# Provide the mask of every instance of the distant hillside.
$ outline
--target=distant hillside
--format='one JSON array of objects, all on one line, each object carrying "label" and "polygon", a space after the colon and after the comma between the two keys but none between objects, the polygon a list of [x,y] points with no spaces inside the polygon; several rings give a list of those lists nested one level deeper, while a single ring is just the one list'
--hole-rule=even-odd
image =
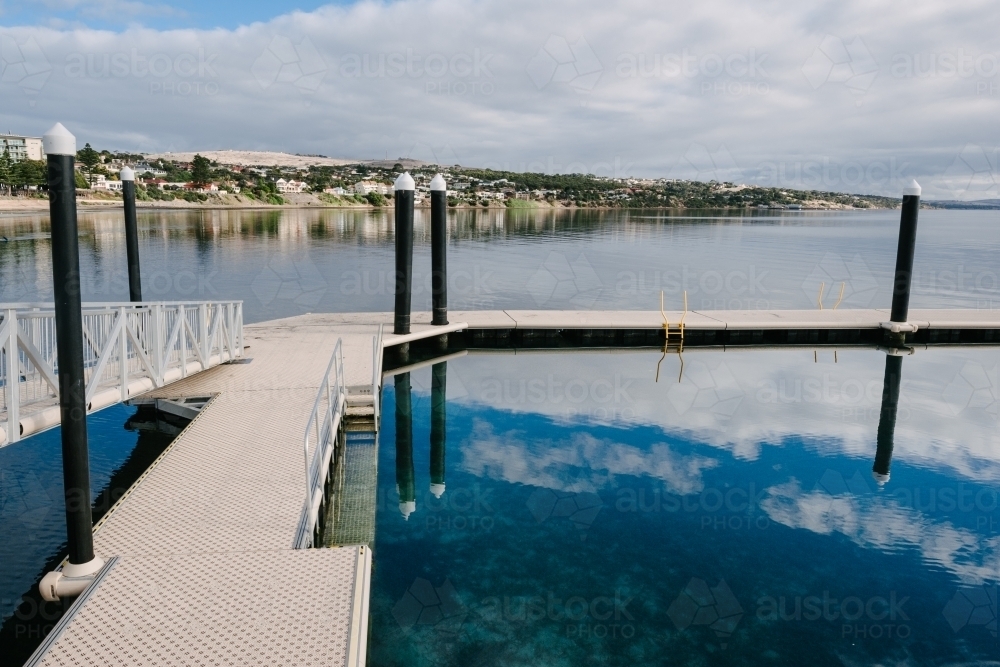
[{"label": "distant hillside", "polygon": [[986,199],[982,200],[967,201],[949,200],[927,201],[926,204],[936,208],[951,209],[980,210],[1000,210],[1000,199]]},{"label": "distant hillside", "polygon": [[356,164],[363,164],[385,168],[390,168],[396,164],[401,164],[406,168],[414,168],[428,164],[422,161],[399,158],[392,160],[363,160],[336,158],[321,156],[289,154],[285,152],[230,150],[182,152],[171,152],[146,155],[149,160],[167,160],[179,162],[191,162],[196,154],[201,155],[221,165],[232,166],[253,166],[270,167],[274,166],[303,169],[313,166],[325,166],[332,167]]}]

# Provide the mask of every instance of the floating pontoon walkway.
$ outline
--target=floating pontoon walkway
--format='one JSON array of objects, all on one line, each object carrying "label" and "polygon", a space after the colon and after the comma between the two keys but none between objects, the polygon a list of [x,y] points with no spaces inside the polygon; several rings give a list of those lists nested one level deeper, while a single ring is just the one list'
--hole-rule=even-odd
[{"label": "floating pontoon walkway", "polygon": [[[672,337],[683,319],[685,341],[707,344],[769,344],[775,336],[785,343],[863,343],[881,332],[890,314],[883,310],[818,311],[596,312],[540,311],[450,312],[451,327],[430,327],[428,314],[416,314],[410,336],[377,335],[393,318],[387,313],[307,315],[244,327],[249,363],[221,365],[144,395],[151,398],[214,397],[95,530],[96,551],[109,563],[35,655],[36,665],[329,665],[357,667],[365,663],[371,554],[369,545],[296,549],[306,494],[302,436],[337,339],[342,340],[349,405],[370,403],[381,382],[381,348],[410,343],[432,347],[439,333],[453,332],[450,347],[514,346],[535,343],[569,346],[663,345],[665,321]],[[932,343],[1000,343],[1000,311],[913,310],[909,318]]]}]

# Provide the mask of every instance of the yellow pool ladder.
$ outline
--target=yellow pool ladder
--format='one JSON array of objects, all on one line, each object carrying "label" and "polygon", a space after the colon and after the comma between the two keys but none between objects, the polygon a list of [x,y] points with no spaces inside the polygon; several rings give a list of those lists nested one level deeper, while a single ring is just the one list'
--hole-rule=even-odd
[{"label": "yellow pool ladder", "polygon": [[[818,301],[818,306],[819,310],[824,310],[823,299],[825,288],[825,282],[821,282],[819,290]],[[842,282],[840,293],[838,299],[833,307],[833,311],[837,309],[843,300],[846,284],[846,282]]]},{"label": "yellow pool ladder", "polygon": [[684,310],[676,327],[672,329],[664,310],[664,294],[661,289],[660,300],[660,310],[663,321],[663,328],[665,332],[665,339],[663,353],[657,365],[655,378],[655,382],[658,382],[661,365],[668,351],[671,344],[671,332],[678,341],[674,343],[680,363],[680,369],[678,379],[678,384],[682,381],[684,366],[684,361],[682,356],[684,341],[685,321],[688,308],[687,291],[683,292],[684,302]]},{"label": "yellow pool ladder", "polygon": [[682,348],[684,340],[685,322],[688,307],[687,293],[685,289],[683,294],[684,302],[684,310],[679,321],[677,326],[672,330],[667,317],[664,311],[664,294],[661,289],[660,298],[660,310],[663,321],[663,327],[665,331],[665,342],[669,345],[671,333],[672,332],[679,338],[679,344]]}]

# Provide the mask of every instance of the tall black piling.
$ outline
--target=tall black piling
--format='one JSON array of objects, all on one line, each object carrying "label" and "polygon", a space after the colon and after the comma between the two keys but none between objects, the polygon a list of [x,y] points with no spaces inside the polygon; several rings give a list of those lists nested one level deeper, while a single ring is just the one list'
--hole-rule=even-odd
[{"label": "tall black piling", "polygon": [[889,480],[892,456],[894,444],[894,433],[897,416],[900,395],[902,358],[897,352],[890,351],[886,357],[882,399],[880,417],[877,433],[877,445],[875,458],[872,470],[874,479],[880,484],[886,484]]},{"label": "tall black piling", "polygon": [[447,325],[447,263],[446,259],[447,241],[447,188],[445,180],[441,174],[437,174],[430,183],[431,197],[431,248],[432,270],[432,325]]},{"label": "tall black piling", "polygon": [[77,213],[76,209],[74,160],[76,151],[76,138],[60,124],[56,124],[42,139],[47,157],[47,183],[49,189],[52,263],[57,345],[62,454],[69,569],[67,576],[91,574],[101,565],[94,555],[84,365]]},{"label": "tall black piling", "polygon": [[142,302],[139,250],[137,226],[136,205],[135,201],[136,193],[134,170],[125,166],[120,173],[123,196],[127,261],[130,302]]},{"label": "tall black piling", "polygon": [[412,418],[410,377],[409,373],[401,373],[394,377],[395,403],[396,451],[396,482],[399,499],[399,509],[405,520],[416,510],[415,475],[412,447]]},{"label": "tall black piling", "polygon": [[414,199],[415,182],[406,171],[396,179],[394,186],[395,228],[395,286],[394,335],[410,334],[413,239]]},{"label": "tall black piling", "polygon": [[893,295],[890,319],[890,343],[901,345],[909,328],[907,323],[912,277],[921,189],[918,183],[914,180],[903,190],[902,205],[895,271],[893,285]]},{"label": "tall black piling", "polygon": [[430,491],[436,498],[440,498],[445,491],[446,443],[446,392],[447,362],[442,362],[432,365],[431,416],[430,443]]}]

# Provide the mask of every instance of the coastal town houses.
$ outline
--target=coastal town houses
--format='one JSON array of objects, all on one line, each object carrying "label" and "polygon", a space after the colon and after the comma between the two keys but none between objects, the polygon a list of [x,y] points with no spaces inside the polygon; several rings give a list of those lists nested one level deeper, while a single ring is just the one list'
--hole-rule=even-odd
[{"label": "coastal town houses", "polygon": [[135,173],[140,176],[149,173],[155,178],[161,178],[167,175],[167,172],[161,168],[151,165],[146,162],[137,162],[132,167]]},{"label": "coastal town houses", "polygon": [[118,192],[122,192],[122,182],[119,180],[109,180],[104,174],[96,174],[94,177],[94,181],[91,185],[91,189]]},{"label": "coastal town houses", "polygon": [[219,185],[212,183],[203,184],[187,183],[182,184],[182,188],[187,191],[192,192],[206,194],[219,192]]},{"label": "coastal town houses", "polygon": [[373,193],[384,195],[388,195],[392,194],[391,186],[390,185],[367,180],[363,180],[354,185],[354,191],[356,194],[367,195]]},{"label": "coastal town houses", "polygon": [[9,134],[0,134],[0,155],[6,150],[13,162],[19,162],[23,160],[29,160],[40,161],[46,159],[41,138]]},{"label": "coastal town houses", "polygon": [[302,193],[306,191],[308,187],[306,183],[300,181],[290,180],[279,178],[275,183],[275,187],[278,193],[283,194],[287,194]]}]

